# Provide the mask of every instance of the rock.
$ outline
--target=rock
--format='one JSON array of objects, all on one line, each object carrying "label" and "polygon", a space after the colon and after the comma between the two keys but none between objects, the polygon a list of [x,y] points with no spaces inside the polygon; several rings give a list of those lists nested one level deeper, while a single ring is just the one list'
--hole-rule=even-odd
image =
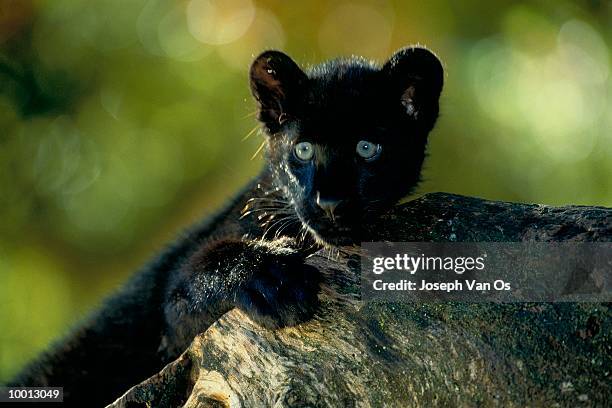
[{"label": "rock", "polygon": [[[324,283],[320,294],[321,308],[311,320],[297,326],[271,330],[260,328],[238,309],[230,311],[197,338],[183,355],[156,375],[130,389],[109,407],[191,407],[398,406],[604,406],[610,403],[612,362],[611,315],[609,304],[577,303],[519,303],[515,304],[471,303],[365,303],[360,300],[359,260],[356,256],[340,250],[339,254],[320,253],[307,260],[324,274]],[[554,207],[497,202],[436,192],[399,206],[373,226],[372,240],[410,241],[553,241],[608,242],[612,240],[612,210],[599,207]]]}]

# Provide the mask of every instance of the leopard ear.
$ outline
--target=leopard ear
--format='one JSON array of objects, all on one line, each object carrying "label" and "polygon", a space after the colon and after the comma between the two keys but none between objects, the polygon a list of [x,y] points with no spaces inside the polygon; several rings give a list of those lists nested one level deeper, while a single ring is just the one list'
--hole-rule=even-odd
[{"label": "leopard ear", "polygon": [[308,77],[289,56],[279,51],[266,51],[258,56],[251,65],[250,72],[250,85],[252,94],[259,104],[259,119],[266,127],[270,134],[276,133],[286,118],[294,114],[295,108],[300,99],[303,87]]},{"label": "leopard ear", "polygon": [[382,71],[391,87],[391,96],[397,99],[397,103],[402,105],[405,112],[409,117],[422,123],[427,130],[431,129],[437,117],[439,109],[438,101],[443,85],[443,67],[437,56],[426,48],[418,47],[407,47],[398,51],[384,64]]}]

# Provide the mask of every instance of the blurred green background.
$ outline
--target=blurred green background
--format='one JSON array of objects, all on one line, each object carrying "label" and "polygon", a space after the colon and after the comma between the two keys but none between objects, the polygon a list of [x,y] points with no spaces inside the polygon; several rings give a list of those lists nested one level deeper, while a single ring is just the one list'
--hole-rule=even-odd
[{"label": "blurred green background", "polygon": [[284,49],[302,63],[315,63],[332,56],[358,54],[383,61],[397,48],[414,42],[433,48],[445,62],[447,74],[439,124],[431,136],[430,155],[420,192],[445,191],[496,199],[551,204],[612,205],[612,88],[610,78],[612,3],[605,1],[382,1],[180,0],[0,1],[0,382],[67,329],[185,226],[214,209],[260,169],[261,157],[251,160],[261,141],[261,135],[242,140],[256,125],[246,74],[252,56],[267,48]]}]

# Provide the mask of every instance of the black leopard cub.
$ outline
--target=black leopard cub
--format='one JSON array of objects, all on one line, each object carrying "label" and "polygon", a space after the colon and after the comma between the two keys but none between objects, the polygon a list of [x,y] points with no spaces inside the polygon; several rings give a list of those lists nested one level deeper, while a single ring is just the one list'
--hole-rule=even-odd
[{"label": "black leopard cub", "polygon": [[195,336],[233,307],[241,308],[262,326],[275,327],[295,324],[309,318],[315,310],[319,280],[317,271],[304,266],[304,258],[320,245],[339,246],[368,240],[368,223],[411,191],[419,181],[428,136],[438,116],[438,100],[443,86],[443,68],[437,57],[425,48],[411,47],[401,49],[382,65],[357,57],[336,59],[302,70],[290,57],[279,51],[267,51],[256,57],[250,69],[250,87],[259,107],[259,118],[266,134],[267,160],[261,173],[214,216],[193,227],[130,279],[128,283],[68,336],[44,353],[12,381],[12,385],[43,386],[64,386],[65,406],[104,406],[130,387],[155,373],[184,350]]}]

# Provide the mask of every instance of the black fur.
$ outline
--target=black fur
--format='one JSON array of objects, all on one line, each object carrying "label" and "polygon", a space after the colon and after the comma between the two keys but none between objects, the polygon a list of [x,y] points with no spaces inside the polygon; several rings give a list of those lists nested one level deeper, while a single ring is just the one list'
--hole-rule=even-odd
[{"label": "black fur", "polygon": [[[357,243],[367,239],[368,222],[406,195],[418,184],[428,135],[438,115],[438,101],[443,81],[442,65],[432,53],[422,48],[407,48],[399,51],[382,67],[360,58],[336,59],[304,71],[286,55],[277,51],[268,51],[256,58],[250,70],[251,89],[260,107],[259,117],[267,133],[267,165],[258,177],[239,193],[215,216],[192,229],[133,277],[122,290],[106,301],[104,305],[70,335],[41,356],[12,381],[11,385],[64,386],[66,406],[102,406],[111,402],[130,386],[147,378],[180,354],[196,336],[231,308],[240,307],[262,325],[269,327],[292,325],[309,318],[317,307],[318,272],[304,265],[304,258],[321,244],[337,245]],[[296,145],[302,142],[315,153],[306,160],[296,155]],[[359,141],[367,142],[361,153],[356,151]]]}]

